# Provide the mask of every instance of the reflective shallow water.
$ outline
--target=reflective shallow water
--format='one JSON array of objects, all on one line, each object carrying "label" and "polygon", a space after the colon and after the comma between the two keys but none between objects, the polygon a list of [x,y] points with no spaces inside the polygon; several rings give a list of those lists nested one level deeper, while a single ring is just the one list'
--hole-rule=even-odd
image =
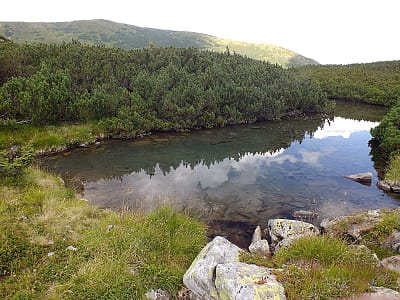
[{"label": "reflective shallow water", "polygon": [[[398,206],[399,202],[391,195],[386,194],[376,188],[377,176],[369,152],[368,142],[371,137],[369,131],[383,115],[384,111],[374,107],[356,104],[338,103],[337,116],[331,121],[312,118],[218,129],[197,131],[187,134],[164,134],[133,141],[108,141],[101,148],[76,151],[67,156],[57,156],[43,162],[43,166],[61,174],[66,181],[80,188],[84,197],[93,204],[105,207],[151,210],[165,203],[198,216],[209,223],[211,234],[223,234],[240,243],[247,238],[256,225],[266,226],[268,219],[274,217],[289,217],[297,210],[311,210],[317,212],[321,218],[339,215],[363,209]],[[361,172],[371,172],[374,176],[371,186],[365,186],[345,179],[341,176]]]}]

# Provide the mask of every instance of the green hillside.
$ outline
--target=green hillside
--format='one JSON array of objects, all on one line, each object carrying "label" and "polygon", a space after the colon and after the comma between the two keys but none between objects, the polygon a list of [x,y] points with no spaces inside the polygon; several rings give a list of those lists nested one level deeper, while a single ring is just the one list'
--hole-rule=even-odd
[{"label": "green hillside", "polygon": [[314,60],[307,58],[287,49],[268,44],[254,44],[241,42],[218,38],[210,35],[190,32],[164,30],[140,27],[136,26],[118,23],[106,20],[90,20],[86,21],[82,21],[47,23],[5,22],[0,22],[0,35],[3,35],[18,43],[30,42],[43,42],[47,43],[51,42],[60,43],[64,41],[68,42],[74,39],[91,44],[98,44],[126,49],[141,48],[145,47],[152,43],[160,47],[174,46],[175,47],[193,47],[205,50],[209,50],[223,52],[228,47],[231,52],[235,52],[256,59],[269,61],[273,63],[277,63],[285,67],[298,66],[313,64],[318,64]]}]

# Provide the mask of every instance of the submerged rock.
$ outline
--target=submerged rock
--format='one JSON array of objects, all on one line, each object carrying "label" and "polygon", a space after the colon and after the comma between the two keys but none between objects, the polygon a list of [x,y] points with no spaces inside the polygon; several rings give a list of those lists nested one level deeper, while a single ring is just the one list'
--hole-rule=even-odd
[{"label": "submerged rock", "polygon": [[215,285],[214,284],[214,276],[217,265],[219,264],[235,262],[239,262],[239,253],[241,249],[223,237],[217,236],[203,248],[184,275],[183,280],[185,286],[191,290],[195,296],[205,300],[212,299],[212,295],[216,295]]},{"label": "submerged rock", "polygon": [[276,276],[272,274],[270,269],[265,267],[261,267],[254,265],[250,265],[238,262],[218,264],[216,270],[215,282],[216,294],[216,299],[233,299],[237,300],[258,299],[269,299],[273,300],[286,299],[285,292],[282,284],[276,280]]},{"label": "submerged rock", "polygon": [[344,176],[344,178],[349,179],[356,182],[369,186],[371,185],[372,177],[373,176],[372,173],[366,172],[368,173],[359,173],[351,175]]},{"label": "submerged rock", "polygon": [[293,212],[293,217],[297,218],[295,219],[306,220],[310,220],[315,219],[319,217],[318,213],[313,211],[299,210]]},{"label": "submerged rock", "polygon": [[272,219],[268,221],[268,230],[272,241],[272,245],[274,246],[276,250],[284,246],[290,245],[291,243],[299,238],[306,236],[314,236],[319,234],[319,229],[312,224],[306,222],[294,220],[282,219]]}]

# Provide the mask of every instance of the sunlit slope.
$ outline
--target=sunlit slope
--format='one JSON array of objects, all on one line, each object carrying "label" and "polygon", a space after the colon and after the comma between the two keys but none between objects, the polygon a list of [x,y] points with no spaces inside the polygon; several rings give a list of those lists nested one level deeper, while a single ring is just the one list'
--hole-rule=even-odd
[{"label": "sunlit slope", "polygon": [[147,47],[151,43],[157,46],[164,47],[170,46],[179,47],[192,47],[203,49],[218,51],[226,51],[227,46],[231,52],[235,52],[256,59],[269,61],[273,63],[277,63],[285,67],[318,64],[314,60],[307,58],[287,49],[268,44],[255,44],[222,39],[209,35],[190,32],[153,29],[118,23],[106,20],[90,20],[86,21],[79,21],[50,23],[4,22],[0,22],[0,35],[3,35],[18,43],[30,42],[52,42],[59,43],[76,39],[83,42],[127,49]]}]

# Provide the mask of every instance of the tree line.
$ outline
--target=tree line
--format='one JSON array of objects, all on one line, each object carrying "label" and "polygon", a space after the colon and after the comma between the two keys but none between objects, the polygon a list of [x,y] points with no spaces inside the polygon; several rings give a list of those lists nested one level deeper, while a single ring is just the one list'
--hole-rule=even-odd
[{"label": "tree line", "polygon": [[316,81],[327,94],[329,98],[356,101],[360,101],[372,104],[391,106],[397,103],[400,99],[400,61],[387,61],[383,62],[361,64],[341,65],[308,66],[297,68],[294,70],[301,74],[308,76]]},{"label": "tree line", "polygon": [[154,47],[132,50],[86,45],[76,41],[60,44],[30,44],[18,45],[10,41],[1,41],[0,46],[0,119],[5,120],[27,121],[39,126],[64,122],[78,122],[95,121],[107,133],[114,136],[130,136],[146,132],[160,130],[182,130],[192,128],[206,128],[266,120],[276,120],[288,115],[328,112],[332,108],[324,93],[312,80],[284,69],[278,65],[255,60],[236,54],[202,51],[192,48],[160,48]]},{"label": "tree line", "polygon": [[370,143],[373,147],[372,152],[383,153],[386,158],[395,156],[400,154],[400,61],[387,61],[365,64],[339,65],[315,66],[307,66],[292,70],[295,72],[307,76],[316,81],[327,94],[329,98],[364,102],[381,105],[391,106],[390,110],[381,121],[380,125],[371,130],[373,138]]}]

